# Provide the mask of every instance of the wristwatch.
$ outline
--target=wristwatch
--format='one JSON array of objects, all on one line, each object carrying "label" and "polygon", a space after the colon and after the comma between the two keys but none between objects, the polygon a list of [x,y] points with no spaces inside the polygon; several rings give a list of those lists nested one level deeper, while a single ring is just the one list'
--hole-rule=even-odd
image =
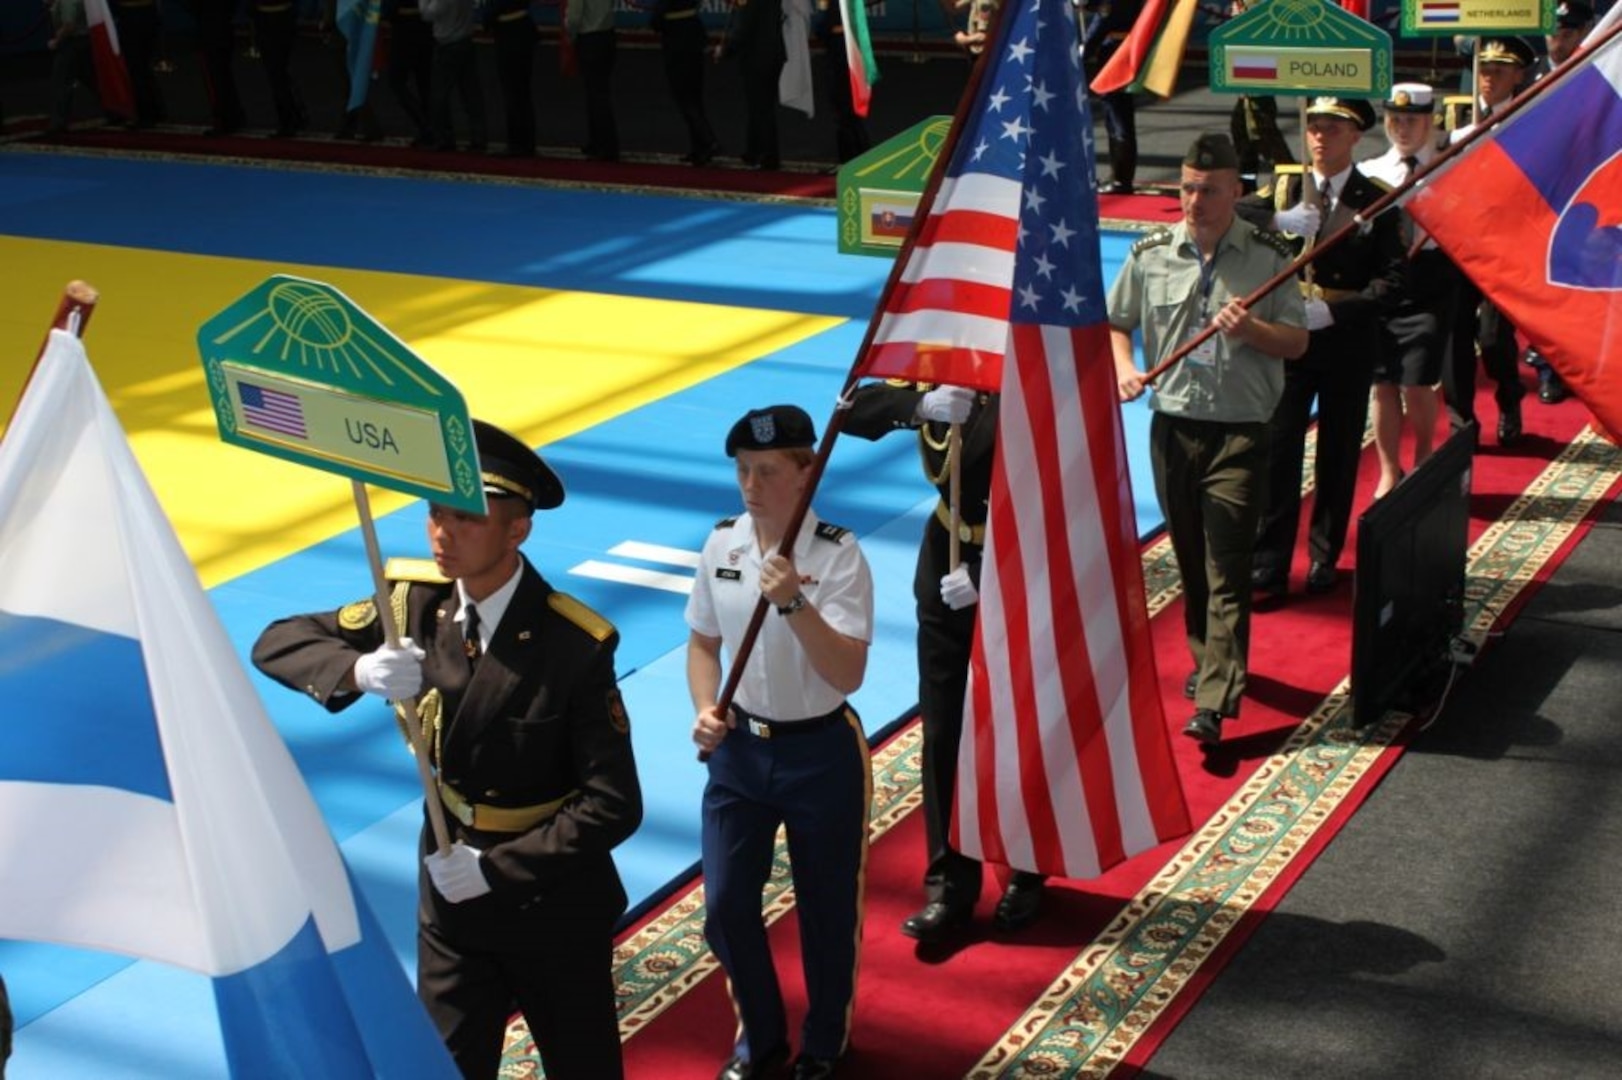
[{"label": "wristwatch", "polygon": [[797,593],[787,604],[777,605],[776,609],[779,615],[787,617],[794,614],[807,606],[807,602],[803,593]]}]

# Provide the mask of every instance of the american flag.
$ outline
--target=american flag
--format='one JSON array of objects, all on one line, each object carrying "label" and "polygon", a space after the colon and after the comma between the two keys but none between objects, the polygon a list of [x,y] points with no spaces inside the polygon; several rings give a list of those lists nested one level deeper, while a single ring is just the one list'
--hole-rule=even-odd
[{"label": "american flag", "polygon": [[999,432],[953,824],[958,850],[986,861],[1071,878],[1090,877],[1189,828],[1158,693],[1104,304],[1092,135],[1074,14],[1069,0],[1026,0],[1004,12],[996,45],[940,186],[891,290],[859,373],[1000,389]]},{"label": "american flag", "polygon": [[244,381],[237,385],[244,420],[255,427],[303,439],[308,438],[301,400],[295,395]]}]

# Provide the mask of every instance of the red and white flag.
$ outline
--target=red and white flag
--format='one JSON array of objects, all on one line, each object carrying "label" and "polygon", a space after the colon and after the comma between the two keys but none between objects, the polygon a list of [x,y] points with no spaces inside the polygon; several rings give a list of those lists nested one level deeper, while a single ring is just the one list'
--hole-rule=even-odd
[{"label": "red and white flag", "polygon": [[1093,877],[1125,858],[1187,832],[1189,825],[1159,697],[1106,319],[1088,112],[1070,0],[1040,0],[1005,10],[999,39],[940,186],[881,306],[880,322],[857,373],[1000,390],[999,431],[953,821],[953,846],[984,861],[1071,878]]},{"label": "red and white flag", "polygon": [[98,92],[103,110],[134,120],[136,116],[132,84],[119,44],[116,28],[107,0],[84,0],[84,7],[91,45]]}]

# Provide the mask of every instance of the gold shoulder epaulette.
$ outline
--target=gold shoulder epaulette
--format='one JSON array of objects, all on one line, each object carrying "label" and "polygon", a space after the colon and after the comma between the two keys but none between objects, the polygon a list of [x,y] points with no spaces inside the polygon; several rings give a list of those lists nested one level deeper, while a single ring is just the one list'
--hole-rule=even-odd
[{"label": "gold shoulder epaulette", "polygon": [[613,624],[589,607],[569,594],[554,591],[548,595],[548,603],[553,610],[576,625],[599,642],[607,640],[615,631]]},{"label": "gold shoulder epaulette", "polygon": [[1369,181],[1373,186],[1383,194],[1393,190],[1393,186],[1384,180],[1363,173],[1365,179]]},{"label": "gold shoulder epaulette", "polygon": [[1135,255],[1151,248],[1171,243],[1172,238],[1171,230],[1164,228],[1156,228],[1135,242],[1131,248],[1131,253]]},{"label": "gold shoulder epaulette", "polygon": [[817,538],[839,542],[849,533],[849,529],[827,522],[819,522],[814,531]]},{"label": "gold shoulder epaulette", "polygon": [[1292,242],[1281,233],[1270,229],[1256,228],[1252,230],[1252,237],[1259,242],[1270,248],[1287,260],[1292,259],[1297,255]]},{"label": "gold shoulder epaulette", "polygon": [[438,571],[437,565],[432,559],[416,558],[390,557],[385,564],[384,577],[388,580],[398,582],[402,581],[429,584],[448,584],[450,580]]},{"label": "gold shoulder epaulette", "polygon": [[886,385],[896,388],[916,388],[918,384],[912,380],[900,378],[888,378],[884,380]]},{"label": "gold shoulder epaulette", "polygon": [[727,517],[717,521],[713,529],[717,531],[729,528],[736,524],[737,517]]}]

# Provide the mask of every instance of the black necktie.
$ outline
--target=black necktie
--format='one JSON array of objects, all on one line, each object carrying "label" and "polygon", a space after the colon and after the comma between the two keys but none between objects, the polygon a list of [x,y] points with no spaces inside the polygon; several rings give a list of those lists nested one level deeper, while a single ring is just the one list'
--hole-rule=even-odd
[{"label": "black necktie", "polygon": [[1333,203],[1333,187],[1332,180],[1326,179],[1320,189],[1321,218],[1318,233],[1320,238],[1328,232],[1328,225]]},{"label": "black necktie", "polygon": [[1417,157],[1410,155],[1402,158],[1401,161],[1405,169],[1403,180],[1405,181],[1411,178],[1417,167],[1418,161]]},{"label": "black necktie", "polygon": [[482,654],[482,650],[479,632],[480,618],[476,605],[469,602],[464,610],[464,652],[470,663],[476,663]]}]

